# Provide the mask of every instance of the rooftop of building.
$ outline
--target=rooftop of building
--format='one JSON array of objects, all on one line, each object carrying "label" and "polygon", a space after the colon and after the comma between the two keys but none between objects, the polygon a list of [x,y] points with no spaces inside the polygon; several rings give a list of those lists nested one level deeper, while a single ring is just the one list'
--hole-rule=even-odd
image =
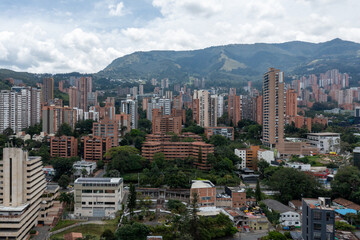
[{"label": "rooftop of building", "polygon": [[321,204],[321,203],[320,199],[325,199],[327,198],[312,199],[314,198],[303,198],[303,200],[310,208],[315,209],[332,210],[334,210],[330,207],[330,203],[329,205]]},{"label": "rooftop of building", "polygon": [[309,133],[306,135],[321,136],[340,136],[340,133],[325,132],[321,132],[323,133]]},{"label": "rooftop of building", "polygon": [[74,181],[75,184],[90,183],[97,183],[95,184],[102,183],[116,183],[118,184],[122,182],[124,180],[121,178],[79,178]]},{"label": "rooftop of building", "polygon": [[360,153],[360,147],[355,147],[353,150],[353,152]]},{"label": "rooftop of building", "polygon": [[291,200],[290,202],[296,207],[301,207],[302,206],[302,202],[299,200]]},{"label": "rooftop of building", "polygon": [[358,211],[360,210],[360,205],[357,204],[353,202],[343,198],[337,198],[332,201],[343,206],[347,208],[354,209]]},{"label": "rooftop of building", "polygon": [[46,189],[46,191],[51,192],[55,192],[58,188],[59,190],[59,185],[55,184],[47,184]]},{"label": "rooftop of building", "polygon": [[191,188],[215,188],[215,186],[211,181],[207,180],[192,180],[192,183]]},{"label": "rooftop of building", "polygon": [[237,187],[226,187],[229,189],[233,192],[245,192],[245,188]]},{"label": "rooftop of building", "polygon": [[81,160],[83,161],[78,161],[73,164],[75,168],[75,165],[79,165],[81,167],[85,167],[89,166],[89,167],[97,164],[94,162],[87,161]]},{"label": "rooftop of building", "polygon": [[267,207],[280,213],[289,212],[296,212],[293,209],[288,206],[287,206],[276,200],[271,199],[267,199],[262,201]]}]

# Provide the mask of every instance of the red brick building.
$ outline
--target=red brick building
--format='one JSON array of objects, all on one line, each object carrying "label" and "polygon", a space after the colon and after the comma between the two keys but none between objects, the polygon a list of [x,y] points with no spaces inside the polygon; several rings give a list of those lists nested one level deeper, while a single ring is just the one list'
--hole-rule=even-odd
[{"label": "red brick building", "polygon": [[182,122],[181,117],[175,117],[166,115],[164,116],[159,116],[153,117],[152,126],[152,133],[167,133],[172,132],[176,134],[180,134],[182,130]]},{"label": "red brick building", "polygon": [[51,137],[50,140],[50,153],[51,157],[61,157],[68,158],[73,157],[78,155],[78,141],[75,137],[71,136],[63,136],[59,137]]},{"label": "red brick building", "polygon": [[83,153],[83,157],[85,161],[95,161],[102,160],[103,156],[106,152],[108,150],[111,148],[111,141],[110,137],[103,137],[93,136],[95,137],[87,136],[83,136],[81,139],[84,149]]},{"label": "red brick building", "polygon": [[207,180],[194,180],[193,179],[192,184],[190,191],[190,202],[192,201],[194,197],[194,193],[196,193],[198,200],[198,202],[199,206],[203,207],[208,206],[215,206],[216,196],[216,188],[214,184],[211,181]]},{"label": "red brick building", "polygon": [[111,140],[111,146],[114,147],[118,146],[118,123],[114,120],[115,121],[111,121],[101,120],[103,121],[93,123],[93,136],[104,137],[109,137]]}]

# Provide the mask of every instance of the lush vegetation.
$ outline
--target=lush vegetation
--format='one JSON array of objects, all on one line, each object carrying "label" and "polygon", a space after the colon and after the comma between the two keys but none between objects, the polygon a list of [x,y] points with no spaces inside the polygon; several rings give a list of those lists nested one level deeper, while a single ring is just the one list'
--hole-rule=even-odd
[{"label": "lush vegetation", "polygon": [[346,167],[340,168],[331,184],[332,191],[333,197],[341,197],[355,202],[356,203],[360,204],[360,170],[355,167],[350,166]]}]

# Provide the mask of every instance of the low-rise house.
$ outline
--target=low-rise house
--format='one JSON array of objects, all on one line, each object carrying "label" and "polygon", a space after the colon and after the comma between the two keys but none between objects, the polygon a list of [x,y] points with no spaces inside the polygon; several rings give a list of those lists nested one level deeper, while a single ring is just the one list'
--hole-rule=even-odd
[{"label": "low-rise house", "polygon": [[73,169],[74,167],[75,171],[74,175],[77,176],[82,176],[83,174],[82,172],[84,168],[87,172],[87,175],[93,174],[93,173],[96,168],[96,162],[84,161],[78,161],[73,164]]},{"label": "low-rise house", "polygon": [[306,164],[299,162],[289,162],[284,166],[300,170],[301,171],[310,171],[311,169],[311,164]]},{"label": "low-rise house", "polygon": [[293,201],[289,201],[288,205],[292,208],[297,211],[302,211],[302,201],[298,200],[291,200]]},{"label": "low-rise house", "polygon": [[327,132],[323,133],[310,133],[307,135],[307,139],[310,144],[315,147],[319,150],[319,152],[324,154],[332,152],[339,153],[340,151],[340,133],[334,133]]},{"label": "low-rise house", "polygon": [[275,161],[274,152],[275,151],[263,149],[259,149],[258,152],[258,161],[261,161],[262,159],[270,164]]},{"label": "low-rise house", "polygon": [[210,206],[215,206],[216,196],[216,188],[214,184],[211,181],[207,180],[193,180],[192,183],[190,191],[190,202],[191,202],[193,198],[195,193],[197,194],[199,206],[203,207]]},{"label": "low-rise house", "polygon": [[267,199],[262,201],[267,207],[270,211],[274,211],[280,214],[280,218],[279,221],[282,226],[287,226],[285,227],[291,226],[300,227],[301,225],[301,221],[300,214],[295,211],[291,208],[290,207],[283,204],[278,201],[271,199]]},{"label": "low-rise house", "polygon": [[75,204],[75,208],[74,213],[76,216],[95,217],[115,217],[115,213],[119,210],[121,210],[121,203],[123,199],[123,178],[79,178],[75,180],[74,184],[75,194],[74,192]]},{"label": "low-rise house", "polygon": [[244,213],[244,212],[237,210],[236,210],[229,208],[224,208],[226,209],[221,209],[221,212],[230,218],[238,228],[244,231],[268,230],[269,229],[271,225],[268,220],[264,215],[251,212]]}]

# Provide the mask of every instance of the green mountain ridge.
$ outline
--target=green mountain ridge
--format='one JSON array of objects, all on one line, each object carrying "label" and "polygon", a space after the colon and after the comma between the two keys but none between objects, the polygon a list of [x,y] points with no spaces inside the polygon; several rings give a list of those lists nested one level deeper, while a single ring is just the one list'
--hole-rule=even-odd
[{"label": "green mountain ridge", "polygon": [[[157,50],[145,52],[136,52],[116,59],[105,68],[97,73],[92,74],[96,83],[104,83],[109,81],[105,79],[134,79],[169,78],[170,82],[187,83],[191,77],[205,78],[209,86],[239,87],[245,85],[247,81],[252,81],[260,86],[262,77],[269,67],[280,68],[288,79],[295,75],[318,74],[334,68],[347,73],[352,77],[351,84],[355,86],[360,80],[360,43],[342,40],[337,38],[323,43],[315,43],[296,41],[281,43],[229,44],[231,45],[216,46],[198,50],[180,51],[161,51]],[[9,77],[20,79],[27,83],[32,83],[49,74],[38,74],[22,73],[4,69],[0,69],[0,80]],[[55,80],[63,79],[71,75],[82,75],[78,73],[54,74]]]},{"label": "green mountain ridge", "polygon": [[116,78],[124,79],[131,78],[135,79],[142,78],[168,78],[176,82],[186,82],[190,76],[197,77],[205,77],[210,82],[220,86],[224,83],[245,84],[247,80],[261,81],[261,76],[270,67],[276,67],[286,72],[286,76],[308,74],[313,73],[317,74],[337,67],[342,72],[346,72],[352,75],[355,81],[359,81],[360,65],[360,44],[339,39],[334,39],[330,41],[321,43],[313,43],[296,41],[272,44],[263,43],[247,44],[234,44],[222,46],[211,47],[199,50],[185,51],[160,51],[136,52],[116,59],[108,66],[103,70],[96,74],[97,77]]}]

